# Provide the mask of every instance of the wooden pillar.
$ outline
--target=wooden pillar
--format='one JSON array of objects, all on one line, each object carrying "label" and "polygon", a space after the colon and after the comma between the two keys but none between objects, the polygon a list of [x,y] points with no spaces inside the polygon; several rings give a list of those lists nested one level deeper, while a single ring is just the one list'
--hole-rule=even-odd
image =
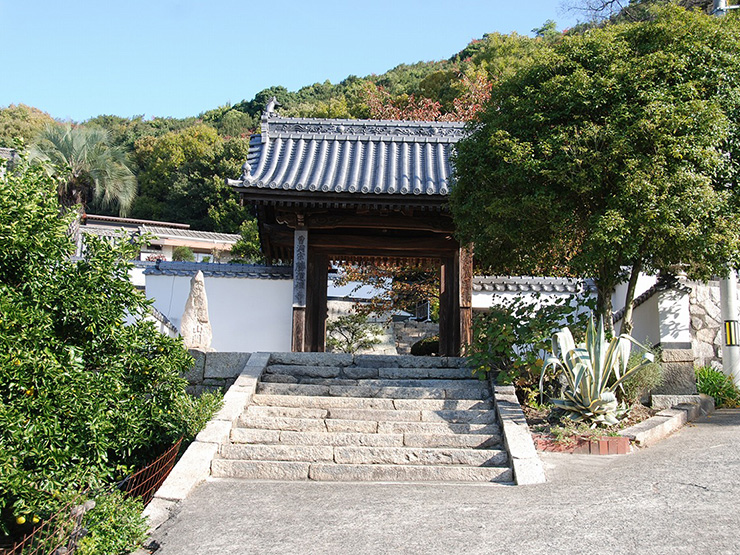
[{"label": "wooden pillar", "polygon": [[327,255],[319,254],[309,247],[308,253],[307,276],[306,315],[305,351],[316,352],[321,352],[325,350],[327,307],[327,287],[329,259]]},{"label": "wooden pillar", "polygon": [[306,312],[307,284],[308,258],[308,232],[304,229],[295,229],[294,234],[293,282],[293,315],[292,338],[292,352],[302,352],[306,350]]},{"label": "wooden pillar", "polygon": [[456,252],[455,255],[443,258],[441,262],[440,289],[440,354],[444,356],[458,356],[460,352],[460,303],[459,257]]},{"label": "wooden pillar", "polygon": [[459,288],[460,332],[461,354],[465,354],[466,348],[471,344],[473,339],[472,318],[472,291],[473,269],[473,244],[459,248]]}]

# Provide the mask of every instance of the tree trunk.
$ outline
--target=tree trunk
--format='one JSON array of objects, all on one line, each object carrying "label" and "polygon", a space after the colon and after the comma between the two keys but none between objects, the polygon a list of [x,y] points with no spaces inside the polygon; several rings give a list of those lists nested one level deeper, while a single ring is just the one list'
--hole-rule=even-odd
[{"label": "tree trunk", "polygon": [[632,267],[625,298],[625,308],[620,333],[630,335],[633,328],[633,320],[634,300],[637,282],[643,267],[643,262],[640,258]]},{"label": "tree trunk", "polygon": [[613,287],[609,286],[603,286],[598,278],[596,281],[597,295],[597,299],[596,314],[597,318],[603,318],[604,327],[607,334],[613,336],[614,334],[614,329],[612,313],[612,297]]}]

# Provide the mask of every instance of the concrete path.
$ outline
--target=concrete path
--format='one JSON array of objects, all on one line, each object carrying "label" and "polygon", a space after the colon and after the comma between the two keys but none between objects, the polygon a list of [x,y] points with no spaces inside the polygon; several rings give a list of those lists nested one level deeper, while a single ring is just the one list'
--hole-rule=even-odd
[{"label": "concrete path", "polygon": [[664,554],[689,553],[740,554],[740,410],[723,410],[686,427],[657,445],[626,456],[580,456],[551,454],[543,456],[550,482],[535,486],[387,484],[281,482],[211,481],[198,487],[184,503],[178,515],[155,532],[153,539],[162,544],[156,555],[211,554],[446,554],[465,553]]}]

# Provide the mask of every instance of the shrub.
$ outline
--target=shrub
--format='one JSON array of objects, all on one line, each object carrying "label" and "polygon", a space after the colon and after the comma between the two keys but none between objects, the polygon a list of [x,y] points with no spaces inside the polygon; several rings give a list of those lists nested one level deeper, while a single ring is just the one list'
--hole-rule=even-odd
[{"label": "shrub", "polygon": [[[539,384],[544,360],[549,349],[553,333],[563,325],[569,326],[578,333],[585,329],[588,314],[577,307],[589,304],[584,299],[576,297],[565,297],[552,304],[540,305],[538,295],[530,301],[518,296],[493,306],[489,312],[475,315],[473,326],[473,342],[466,354],[469,361],[478,374],[492,373],[499,384],[511,384],[515,386],[520,401],[528,405],[536,403],[540,390]],[[549,397],[555,395],[559,389],[559,383],[551,377],[542,382],[542,386]]]},{"label": "shrub", "polygon": [[630,356],[628,367],[638,367],[636,371],[626,378],[622,383],[622,389],[618,391],[618,396],[629,405],[633,405],[639,402],[647,396],[649,392],[664,384],[664,374],[662,366],[659,362],[654,361],[640,365],[640,361],[644,359],[646,352],[650,352],[656,361],[660,358],[659,353],[651,349],[633,351]]},{"label": "shrub", "polygon": [[414,356],[437,356],[439,353],[439,336],[428,337],[413,344],[410,350],[410,354]]},{"label": "shrub", "polygon": [[139,500],[127,496],[118,490],[114,489],[95,498],[95,507],[86,513],[84,519],[84,526],[88,533],[81,541],[76,551],[77,555],[123,555],[132,552],[145,540],[147,531],[146,520],[142,515],[143,505]]},{"label": "shrub", "polygon": [[720,371],[708,366],[703,366],[695,370],[697,381],[697,388],[699,392],[713,397],[717,408],[735,408],[740,407],[740,391],[731,378]]},{"label": "shrub", "polygon": [[341,316],[327,324],[327,346],[331,351],[339,352],[354,353],[362,349],[366,349],[381,342],[379,336],[382,332],[379,326],[369,324],[365,315],[357,313],[352,313],[344,316]]},{"label": "shrub", "polygon": [[195,256],[193,252],[189,247],[185,246],[178,246],[173,249],[172,260],[174,261],[195,262]]},{"label": "shrub", "polygon": [[[45,520],[58,507],[60,494],[103,486],[151,460],[182,435],[192,434],[203,419],[206,405],[190,399],[185,393],[186,381],[180,376],[193,362],[179,339],[171,339],[157,332],[152,324],[134,317],[145,314],[150,304],[128,279],[129,268],[141,245],[124,241],[114,243],[86,237],[85,260],[71,260],[74,244],[67,235],[71,218],[60,218],[55,184],[39,169],[23,163],[0,179],[0,512],[0,531],[7,533],[14,518],[36,515]],[[130,315],[136,320],[132,325],[124,324]]]}]

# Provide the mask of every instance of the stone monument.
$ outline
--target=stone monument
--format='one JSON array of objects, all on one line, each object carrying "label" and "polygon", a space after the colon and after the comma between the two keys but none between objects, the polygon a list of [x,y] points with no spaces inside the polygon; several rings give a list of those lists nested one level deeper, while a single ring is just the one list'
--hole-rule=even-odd
[{"label": "stone monument", "polygon": [[195,349],[203,351],[211,351],[212,331],[209,319],[207,300],[203,273],[199,270],[191,280],[190,285],[190,292],[186,304],[180,327],[180,332],[185,345],[189,349]]}]

